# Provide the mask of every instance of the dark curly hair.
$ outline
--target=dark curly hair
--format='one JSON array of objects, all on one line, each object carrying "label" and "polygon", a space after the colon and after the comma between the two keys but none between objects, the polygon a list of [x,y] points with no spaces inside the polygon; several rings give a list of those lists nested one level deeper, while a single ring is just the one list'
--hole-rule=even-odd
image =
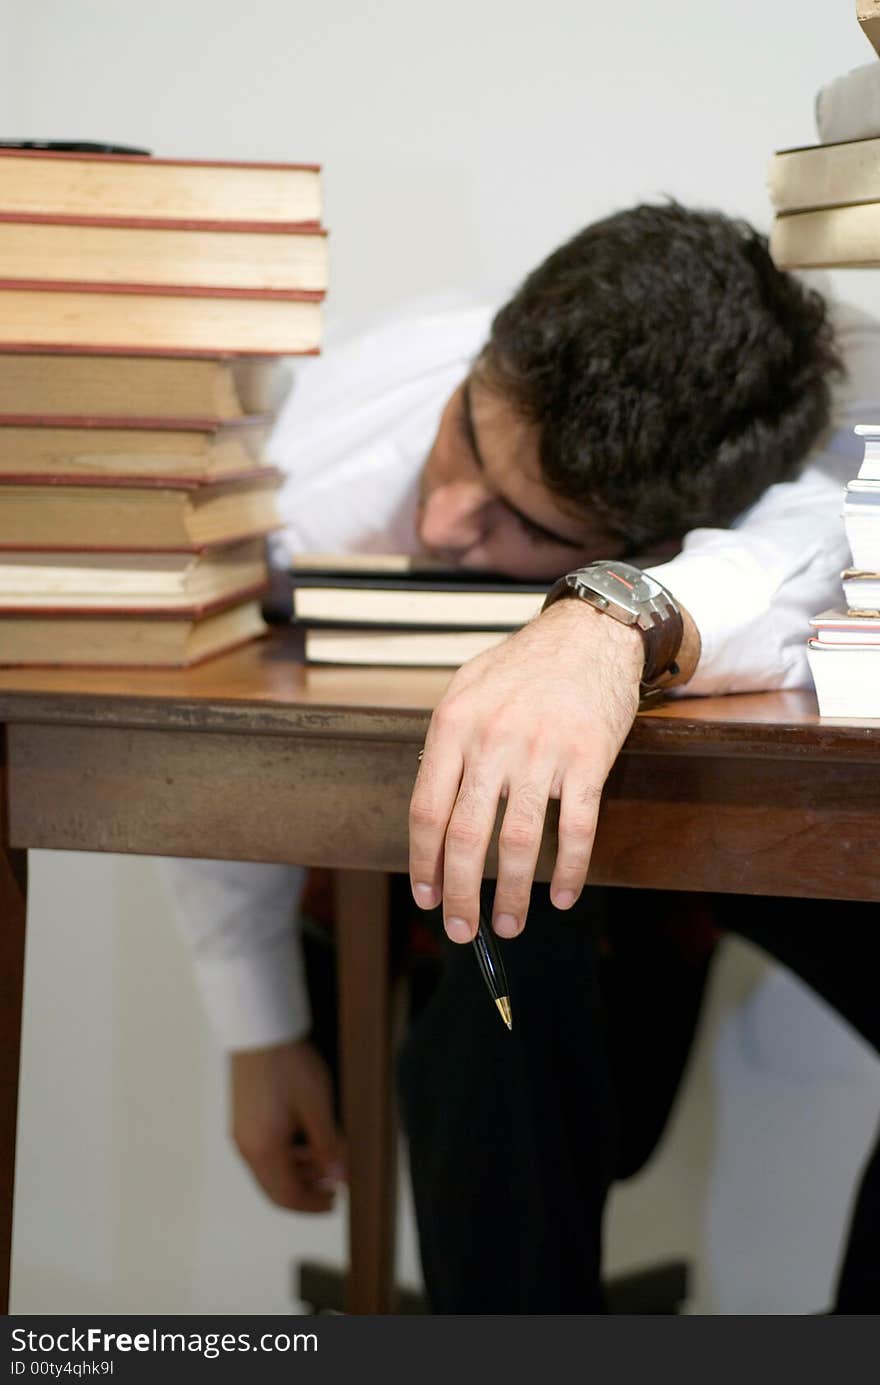
[{"label": "dark curly hair", "polygon": [[771,263],[765,238],[743,221],[671,203],[636,207],[590,225],[545,259],[494,318],[480,373],[539,431],[541,468],[547,487],[574,507],[596,513],[632,551],[703,525],[725,525],[755,501],[771,483],[792,477],[829,422],[831,377],[842,370],[823,298]]}]

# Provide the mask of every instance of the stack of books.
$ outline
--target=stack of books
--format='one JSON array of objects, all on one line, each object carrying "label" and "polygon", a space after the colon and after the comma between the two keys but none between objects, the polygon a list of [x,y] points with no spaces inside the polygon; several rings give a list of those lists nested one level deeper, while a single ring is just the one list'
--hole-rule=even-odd
[{"label": "stack of books", "polygon": [[444,567],[399,555],[335,555],[301,554],[294,561],[289,599],[294,622],[303,629],[306,662],[367,665],[456,667],[499,642],[539,612],[548,584],[519,583],[498,575]]},{"label": "stack of books", "polygon": [[818,698],[820,715],[834,717],[880,717],[880,425],[858,425],[855,431],[864,439],[864,457],[856,477],[846,485],[842,514],[844,526],[852,557],[852,565],[842,573],[842,597],[841,607],[823,611],[810,620],[813,634],[808,643],[808,659]]},{"label": "stack of books", "polygon": [[[854,133],[853,119],[861,136],[779,151],[772,157],[769,173],[770,196],[775,214],[770,237],[770,251],[777,266],[787,269],[880,267],[880,128],[859,120],[862,105],[856,94],[861,84],[873,81],[873,67],[859,69],[820,92],[816,121],[822,134]],[[807,655],[821,715],[831,717],[880,718],[880,425],[866,424],[854,428],[864,441],[863,458],[857,476],[846,485],[842,516],[853,564],[842,573],[842,598],[838,608],[822,611],[811,619]],[[859,10],[859,19],[875,33],[878,7],[871,4],[871,17]]]},{"label": "stack of books", "polygon": [[278,524],[275,494],[281,477],[264,462],[263,445],[283,388],[278,357],[317,352],[321,339],[321,305],[327,282],[326,234],[321,225],[320,169],[312,166],[155,159],[149,156],[0,148],[0,659],[2,663],[184,665],[264,632],[259,599],[268,582],[264,539]]}]

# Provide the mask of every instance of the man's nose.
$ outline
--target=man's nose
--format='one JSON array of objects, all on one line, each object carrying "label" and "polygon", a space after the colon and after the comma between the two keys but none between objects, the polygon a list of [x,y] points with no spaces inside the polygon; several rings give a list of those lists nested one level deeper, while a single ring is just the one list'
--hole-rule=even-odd
[{"label": "man's nose", "polygon": [[460,481],[439,486],[432,491],[425,501],[420,516],[419,530],[421,542],[429,549],[464,550],[479,542],[483,534],[486,507],[489,497],[484,487],[476,481]]}]

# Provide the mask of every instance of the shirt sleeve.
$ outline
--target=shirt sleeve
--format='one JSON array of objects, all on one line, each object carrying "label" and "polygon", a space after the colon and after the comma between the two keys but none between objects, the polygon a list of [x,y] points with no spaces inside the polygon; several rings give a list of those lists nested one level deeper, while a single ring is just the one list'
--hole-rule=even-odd
[{"label": "shirt sleeve", "polygon": [[688,609],[701,637],[701,656],[694,676],[681,691],[690,694],[713,694],[811,686],[806,654],[810,615],[840,602],[840,575],[850,558],[841,515],[843,481],[839,475],[841,464],[850,476],[853,463],[830,456],[808,466],[796,481],[775,484],[729,529],[698,529],[687,535],[681,553],[671,561],[649,570]]},{"label": "shirt sleeve", "polygon": [[212,1028],[223,1046],[232,1049],[258,1048],[300,1039],[310,1029],[311,1019],[298,926],[298,906],[305,881],[305,869],[297,866],[191,859],[162,858],[161,864],[173,897],[180,931],[192,952],[197,983]]}]

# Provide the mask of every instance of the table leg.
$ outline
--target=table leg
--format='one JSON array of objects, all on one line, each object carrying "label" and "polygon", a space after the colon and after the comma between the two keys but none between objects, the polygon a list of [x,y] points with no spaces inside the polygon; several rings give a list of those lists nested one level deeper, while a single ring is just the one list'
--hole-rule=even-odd
[{"label": "table leg", "polygon": [[341,1082],[343,1122],[347,1144],[349,1169],[349,1268],[346,1303],[348,1313],[379,1314],[393,1312],[393,1266],[396,1177],[396,1142],[393,1114],[391,1068],[391,986],[389,944],[390,878],[377,872],[337,871],[335,875],[335,904],[339,975]]},{"label": "table leg", "polygon": [[15,1154],[24,964],[27,873],[27,853],[9,847],[5,745],[5,732],[0,727],[0,1312],[8,1312],[13,1210]]}]

